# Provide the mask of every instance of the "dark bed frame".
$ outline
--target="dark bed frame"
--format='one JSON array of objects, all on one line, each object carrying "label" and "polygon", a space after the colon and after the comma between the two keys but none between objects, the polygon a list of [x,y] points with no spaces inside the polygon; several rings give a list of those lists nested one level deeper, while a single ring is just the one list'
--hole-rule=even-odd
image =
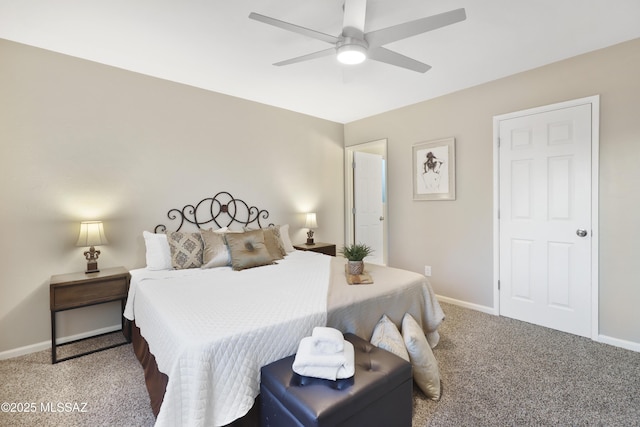
[{"label": "dark bed frame", "polygon": [[[254,226],[263,228],[261,220],[268,220],[269,212],[264,209],[260,209],[232,196],[229,192],[223,191],[211,197],[203,199],[196,204],[188,204],[180,209],[176,208],[168,210],[167,217],[172,221],[179,221],[175,231],[179,231],[186,223],[191,224],[199,228],[216,226],[218,228],[229,227],[235,224],[245,227]],[[169,377],[159,370],[154,356],[149,350],[148,344],[134,321],[132,327],[132,340],[134,351],[143,368],[146,385],[150,399],[151,407],[155,416],[159,414]],[[227,426],[240,427],[253,427],[259,425],[259,395],[249,412],[243,417],[236,420]],[[153,228],[156,233],[167,231],[167,227],[162,223]]]}]

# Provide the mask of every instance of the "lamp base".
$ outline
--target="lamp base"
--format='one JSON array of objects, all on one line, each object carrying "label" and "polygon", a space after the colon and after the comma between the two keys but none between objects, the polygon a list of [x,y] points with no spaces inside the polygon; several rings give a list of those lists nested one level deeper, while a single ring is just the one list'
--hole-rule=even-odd
[{"label": "lamp base", "polygon": [[98,264],[97,261],[90,261],[88,262],[87,263],[87,268],[85,272],[85,274],[94,273],[96,273],[100,271],[98,268]]},{"label": "lamp base", "polygon": [[306,244],[309,245],[314,245],[314,232],[312,229],[309,229],[308,233],[307,231],[307,239]]},{"label": "lamp base", "polygon": [[85,251],[84,254],[87,261],[87,269],[85,272],[86,274],[99,272],[98,265],[98,258],[100,254],[100,250],[96,250],[94,246],[91,246],[89,251]]}]

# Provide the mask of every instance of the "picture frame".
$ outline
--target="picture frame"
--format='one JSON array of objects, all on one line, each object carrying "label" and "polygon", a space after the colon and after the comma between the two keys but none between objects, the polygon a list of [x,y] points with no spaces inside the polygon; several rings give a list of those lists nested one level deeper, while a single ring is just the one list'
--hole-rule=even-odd
[{"label": "picture frame", "polygon": [[418,143],[413,145],[413,200],[428,200],[432,201],[439,200],[456,200],[455,165],[455,137],[441,139]]}]

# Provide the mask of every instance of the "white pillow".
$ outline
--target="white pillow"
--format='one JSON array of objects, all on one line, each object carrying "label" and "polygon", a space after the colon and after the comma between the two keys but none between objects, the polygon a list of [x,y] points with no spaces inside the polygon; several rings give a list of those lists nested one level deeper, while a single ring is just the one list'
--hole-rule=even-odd
[{"label": "white pillow", "polygon": [[289,234],[289,224],[285,224],[280,226],[280,237],[281,237],[284,248],[287,253],[293,252],[295,249],[292,244]]},{"label": "white pillow", "polygon": [[403,318],[402,325],[402,335],[412,364],[414,381],[427,397],[433,400],[439,400],[441,391],[439,370],[437,362],[429,344],[421,327],[409,313],[406,313]]},{"label": "white pillow", "polygon": [[384,314],[375,327],[371,339],[371,343],[377,347],[393,353],[409,362],[410,358],[405,345],[402,335],[394,323]]},{"label": "white pillow", "polygon": [[143,231],[143,236],[145,240],[147,269],[152,270],[167,270],[172,269],[171,254],[169,245],[166,234],[162,233],[152,233],[147,231]]}]

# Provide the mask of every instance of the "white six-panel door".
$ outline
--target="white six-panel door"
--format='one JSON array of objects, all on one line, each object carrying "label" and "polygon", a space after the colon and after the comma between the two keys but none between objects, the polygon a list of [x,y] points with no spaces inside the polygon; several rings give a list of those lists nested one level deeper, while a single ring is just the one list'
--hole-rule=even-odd
[{"label": "white six-panel door", "polygon": [[591,337],[592,295],[592,270],[591,247],[592,225],[592,163],[592,104],[575,106],[499,120],[499,310],[502,315],[587,337]]}]

